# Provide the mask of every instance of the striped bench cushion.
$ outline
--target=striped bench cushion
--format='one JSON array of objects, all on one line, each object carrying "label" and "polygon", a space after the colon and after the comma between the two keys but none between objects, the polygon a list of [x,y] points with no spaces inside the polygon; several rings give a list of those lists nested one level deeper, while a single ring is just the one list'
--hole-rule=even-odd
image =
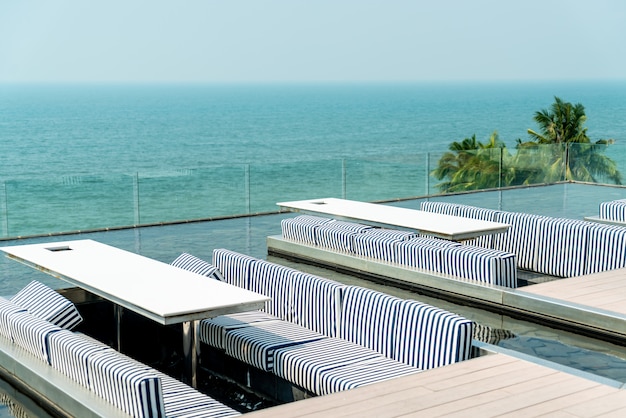
[{"label": "striped bench cushion", "polygon": [[404,376],[412,375],[421,372],[421,370],[383,356],[380,356],[375,358],[361,361],[339,367],[321,371],[318,376],[320,389],[319,395],[325,395],[351,389]]},{"label": "striped bench cushion", "polygon": [[549,218],[544,218],[539,220],[537,228],[539,232],[535,245],[534,263],[532,270],[541,273],[559,277],[572,277],[584,274],[585,268],[585,259],[589,228],[591,224],[587,222],[567,219]]},{"label": "striped bench cushion", "polygon": [[348,253],[353,253],[353,240],[354,236],[372,228],[372,227],[355,223],[340,221],[334,221],[326,224],[319,225],[315,231],[317,245],[327,249]]},{"label": "striped bench cushion", "polygon": [[279,321],[279,318],[262,311],[252,311],[239,313],[224,315],[200,321],[198,329],[198,337],[200,341],[213,347],[221,349],[225,349],[224,340],[224,336],[227,331],[252,325],[260,322],[275,321]]},{"label": "striped bench cushion", "polygon": [[183,253],[170,263],[171,265],[177,267],[211,278],[221,281],[225,280],[224,279],[221,273],[217,268],[217,267],[199,258],[187,253]]},{"label": "striped bench cushion", "polygon": [[10,340],[12,339],[11,331],[9,325],[9,320],[10,316],[19,312],[26,312],[26,309],[20,307],[16,305],[10,301],[4,298],[0,297],[0,334]]},{"label": "striped bench cushion", "polygon": [[587,230],[587,245],[585,258],[585,267],[584,274],[591,274],[626,267],[626,228],[620,226],[597,224],[592,223]]},{"label": "striped bench cushion", "polygon": [[462,245],[462,246],[447,248],[442,252],[442,273],[457,277],[500,286],[504,286],[513,288],[517,287],[517,273],[515,255],[510,253],[478,247]]},{"label": "striped bench cushion", "polygon": [[72,302],[47,286],[37,281],[33,281],[11,298],[13,303],[28,310],[29,313],[42,319],[66,329],[72,329],[82,322],[82,317]]},{"label": "striped bench cushion", "polygon": [[472,321],[439,308],[415,301],[407,300],[399,304],[397,312],[397,325],[393,331],[395,335],[395,342],[394,359],[405,364],[424,370],[462,361],[470,358],[472,338]]},{"label": "striped bench cushion", "polygon": [[88,389],[90,384],[87,368],[87,360],[90,355],[99,351],[113,349],[88,337],[66,330],[62,330],[50,334],[48,338],[50,365],[54,368]]},{"label": "striped bench cushion", "polygon": [[265,303],[265,311],[270,314],[285,320],[290,320],[291,313],[291,309],[288,304],[291,299],[291,290],[294,277],[303,274],[299,271],[263,260],[258,260],[250,266],[249,281],[249,290],[267,296],[272,299]]},{"label": "striped bench cushion", "polygon": [[48,364],[49,362],[49,352],[47,340],[50,334],[60,331],[62,328],[50,323],[27,312],[18,312],[9,316],[9,327],[12,338],[15,343]]},{"label": "striped bench cushion", "polygon": [[127,357],[114,350],[102,350],[87,356],[87,367],[90,379],[90,389],[98,395],[133,417],[145,418],[152,417],[165,417],[165,411],[161,380],[155,371],[146,366]]},{"label": "striped bench cushion", "polygon": [[250,266],[258,260],[249,256],[225,249],[214,249],[213,254],[213,263],[219,270],[222,274],[224,281],[232,285],[248,289],[249,287],[249,274]]},{"label": "striped bench cushion", "polygon": [[602,219],[618,222],[626,222],[626,199],[621,199],[607,202],[601,202],[599,206],[599,218]]},{"label": "striped bench cushion", "polygon": [[445,248],[459,246],[459,243],[433,238],[418,237],[403,241],[396,244],[396,250],[398,262],[403,266],[441,273],[442,269],[442,255]]},{"label": "striped bench cushion", "polygon": [[161,380],[163,396],[165,416],[169,418],[197,417],[208,418],[222,418],[242,415],[240,413],[208,396],[177,380],[163,373],[157,371],[156,374]]},{"label": "striped bench cushion", "polygon": [[342,291],[345,286],[338,282],[308,274],[303,273],[294,277],[290,294],[291,321],[297,324],[327,336],[332,337],[336,336],[338,332],[337,328],[339,321],[340,308],[342,299]]},{"label": "striped bench cushion", "polygon": [[518,268],[528,270],[533,270],[535,262],[535,248],[536,242],[539,238],[539,232],[538,227],[539,223],[544,217],[536,215],[522,213],[508,212],[499,212],[496,221],[511,225],[507,232],[494,235],[494,249],[515,254]]},{"label": "striped bench cushion", "polygon": [[274,354],[277,349],[297,344],[318,340],[327,337],[291,322],[284,321],[276,322],[268,321],[228,331],[224,337],[225,350],[226,354],[265,371],[272,371],[274,367]]},{"label": "striped bench cushion", "polygon": [[420,206],[420,210],[425,211],[436,213],[456,216],[458,213],[458,204],[450,203],[446,202],[432,201],[424,201],[426,202],[421,202]]},{"label": "striped bench cushion", "polygon": [[401,299],[369,289],[356,286],[345,286],[343,301],[339,337],[377,352],[391,358],[394,347],[394,331],[396,324],[396,309]]},{"label": "striped bench cushion", "polygon": [[347,365],[380,357],[379,353],[348,341],[335,338],[328,338],[302,344],[294,345],[277,349],[274,354],[275,358],[274,373],[278,376],[310,392],[318,395],[322,394],[319,375],[323,371]]},{"label": "striped bench cushion", "polygon": [[303,215],[293,218],[285,219],[281,220],[281,229],[283,238],[299,242],[310,245],[317,245],[316,235],[315,231],[319,225],[325,224],[331,222],[332,219],[322,217],[307,215]]},{"label": "striped bench cushion", "polygon": [[414,232],[375,228],[372,228],[354,236],[353,247],[353,251],[355,255],[372,258],[392,263],[398,263],[397,257],[396,244],[417,236]]}]

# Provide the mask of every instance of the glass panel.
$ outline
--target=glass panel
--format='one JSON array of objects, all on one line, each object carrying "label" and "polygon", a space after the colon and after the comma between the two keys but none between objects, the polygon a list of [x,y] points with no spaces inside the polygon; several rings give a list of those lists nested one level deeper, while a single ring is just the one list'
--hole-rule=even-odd
[{"label": "glass panel", "polygon": [[502,164],[510,158],[507,150],[499,148],[481,148],[479,149],[465,149],[437,154],[432,154],[431,165],[431,176],[434,181],[434,193],[452,193],[495,188],[502,186]]},{"label": "glass panel", "polygon": [[140,208],[139,219],[141,224],[201,219],[239,214],[247,214],[246,194],[245,189],[245,166],[240,165],[232,166],[217,166],[205,169],[183,170],[178,170],[156,173],[139,173],[138,185],[139,207]]},{"label": "glass panel", "polygon": [[346,160],[346,198],[351,200],[368,201],[379,201],[408,198],[427,194],[427,164],[426,160],[427,154],[418,154],[411,156],[406,156],[394,159],[389,158],[381,159],[362,159]]},{"label": "glass panel", "polygon": [[320,160],[318,161],[308,161],[277,164],[256,164],[250,166],[250,210],[254,213],[259,212],[276,211],[280,209],[275,205],[278,202],[342,196],[342,160]]},{"label": "glass panel", "polygon": [[133,181],[131,176],[67,176],[45,180],[34,179],[9,181],[5,182],[6,192],[6,213],[8,236],[19,236],[51,233],[130,225],[134,224],[134,202]]},{"label": "glass panel", "polygon": [[[618,161],[611,156],[614,155],[623,161],[623,156],[618,152],[624,149],[623,147],[615,149],[615,145],[599,144],[585,144],[573,143],[569,145],[569,152],[567,161],[568,165],[568,173],[572,173],[569,179],[577,181],[610,184],[621,184],[623,181],[623,175],[619,168]],[[614,150],[617,152],[608,153]]]}]

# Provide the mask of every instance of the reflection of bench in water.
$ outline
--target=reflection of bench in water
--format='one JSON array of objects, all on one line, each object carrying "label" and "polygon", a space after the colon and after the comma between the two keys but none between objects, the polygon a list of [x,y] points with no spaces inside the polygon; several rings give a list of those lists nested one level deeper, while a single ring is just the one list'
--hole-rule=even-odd
[{"label": "reflection of bench in water", "polygon": [[496,345],[501,341],[512,338],[516,337],[516,334],[508,330],[498,328],[494,328],[483,324],[475,323],[473,331],[473,339],[486,343]]}]

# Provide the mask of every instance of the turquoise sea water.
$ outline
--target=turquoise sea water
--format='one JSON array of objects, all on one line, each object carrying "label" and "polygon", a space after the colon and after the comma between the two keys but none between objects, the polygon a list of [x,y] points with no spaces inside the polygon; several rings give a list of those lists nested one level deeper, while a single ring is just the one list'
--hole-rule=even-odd
[{"label": "turquoise sea water", "polygon": [[276,201],[333,196],[373,201],[432,193],[434,185],[427,175],[449,143],[474,135],[484,142],[494,130],[499,132],[501,139],[513,147],[517,138],[527,139],[526,129],[534,127],[533,112],[551,106],[554,96],[585,105],[591,139],[614,138],[617,159],[621,160],[626,141],[626,83],[584,83],[402,84],[211,85],[0,85],[0,237],[262,212],[274,209]]}]

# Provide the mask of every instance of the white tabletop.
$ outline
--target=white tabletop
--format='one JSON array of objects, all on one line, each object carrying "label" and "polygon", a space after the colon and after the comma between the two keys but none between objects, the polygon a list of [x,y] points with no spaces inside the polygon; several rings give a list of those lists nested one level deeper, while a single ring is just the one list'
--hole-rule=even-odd
[{"label": "white tabletop", "polygon": [[91,240],[71,241],[4,247],[0,249],[12,258],[66,281],[165,325],[190,321],[231,313],[261,309],[268,298],[262,295],[199,275],[168,264]]},{"label": "white tabletop", "polygon": [[342,219],[388,227],[397,227],[416,231],[438,237],[451,240],[463,240],[485,235],[504,232],[509,228],[508,224],[494,222],[441,214],[399,207],[333,198],[317,199],[276,203],[282,208],[297,212],[320,215],[328,215],[338,219]]}]

